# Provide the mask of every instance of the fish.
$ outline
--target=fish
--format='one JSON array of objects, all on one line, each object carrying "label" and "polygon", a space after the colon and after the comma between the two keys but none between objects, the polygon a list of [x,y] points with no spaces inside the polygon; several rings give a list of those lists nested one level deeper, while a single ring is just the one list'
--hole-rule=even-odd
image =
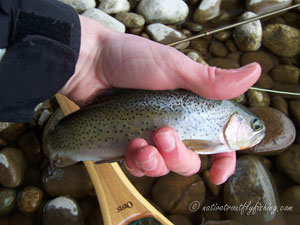
[{"label": "fish", "polygon": [[156,91],[132,89],[104,96],[100,103],[79,110],[61,119],[49,132],[46,138],[46,145],[48,149],[51,162],[58,167],[68,166],[80,161],[94,161],[100,163],[119,161],[124,158],[125,151],[130,140],[137,137],[143,138],[150,144],[154,144],[151,137],[155,129],[166,126],[171,127],[176,130],[186,146],[198,154],[213,154],[240,150],[252,147],[259,143],[265,135],[265,126],[264,122],[242,105],[230,100],[212,100],[201,97],[185,89]]}]

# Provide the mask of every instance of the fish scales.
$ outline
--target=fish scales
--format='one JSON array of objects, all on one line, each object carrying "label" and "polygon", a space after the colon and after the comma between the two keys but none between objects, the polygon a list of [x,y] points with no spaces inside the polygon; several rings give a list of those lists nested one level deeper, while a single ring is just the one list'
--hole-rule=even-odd
[{"label": "fish scales", "polygon": [[155,129],[164,126],[168,126],[174,128],[179,134],[182,139],[198,139],[218,143],[218,134],[230,116],[233,112],[240,109],[238,105],[231,101],[221,101],[209,100],[196,95],[191,92],[185,90],[167,91],[157,91],[131,90],[117,95],[111,95],[106,98],[104,102],[79,111],[64,118],[54,130],[49,135],[48,140],[49,150],[52,155],[77,161],[86,160],[95,160],[108,159],[114,156],[120,156],[124,154],[127,145],[130,140],[136,137],[142,137],[152,144],[151,135]]}]

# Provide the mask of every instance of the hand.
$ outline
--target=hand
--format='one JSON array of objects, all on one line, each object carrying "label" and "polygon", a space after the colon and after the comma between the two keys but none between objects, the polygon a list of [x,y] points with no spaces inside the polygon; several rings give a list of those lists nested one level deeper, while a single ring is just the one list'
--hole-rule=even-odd
[{"label": "hand", "polygon": [[[162,45],[137,36],[119,33],[109,30],[96,21],[80,16],[82,33],[80,54],[74,74],[60,92],[80,105],[84,105],[94,96],[106,89],[115,87],[122,88],[132,88],[154,90],[160,90],[180,88],[188,89],[201,96],[213,99],[226,99],[235,97],[243,93],[256,82],[260,75],[261,69],[259,65],[254,63],[239,69],[226,70],[205,66],[195,62],[173,48]],[[200,160],[198,155],[186,148],[174,130],[167,127],[156,130],[152,137],[157,147],[148,145],[145,140],[138,138],[130,141],[126,154],[126,163],[131,173],[137,176],[141,176],[145,174],[149,176],[162,176],[171,170],[183,175],[190,175],[197,172],[200,167]],[[212,156],[214,163],[210,171],[211,181],[217,184],[223,183],[234,172],[236,159],[234,152]]]}]

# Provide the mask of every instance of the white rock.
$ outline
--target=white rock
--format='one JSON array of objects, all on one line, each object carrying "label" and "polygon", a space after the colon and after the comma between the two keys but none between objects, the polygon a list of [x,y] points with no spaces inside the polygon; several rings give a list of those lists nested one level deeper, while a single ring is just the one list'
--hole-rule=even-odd
[{"label": "white rock", "polygon": [[143,15],[147,23],[157,23],[155,22],[166,24],[173,24],[183,22],[186,18],[188,14],[189,10],[189,9],[186,3],[182,0],[141,0],[137,8],[137,12],[142,15]]},{"label": "white rock", "polygon": [[118,32],[124,33],[126,28],[124,27],[126,26],[111,16],[99,9],[93,8],[94,9],[90,9],[84,12],[82,15],[93,19],[99,22],[110,29],[111,29]]},{"label": "white rock", "polygon": [[58,197],[48,202],[49,203],[45,206],[48,207],[54,207],[56,209],[60,209],[60,208],[69,210],[71,214],[76,215],[78,215],[78,207],[76,203],[71,199],[63,196],[59,197]]},{"label": "white rock", "polygon": [[173,41],[175,41],[180,40],[184,38],[184,35],[180,32],[163,24],[159,23],[153,23],[155,24],[148,25],[146,29],[147,29],[147,31],[153,39],[154,40],[161,43],[166,44],[170,43]]},{"label": "white rock", "polygon": [[193,20],[198,23],[205,23],[212,19],[213,19],[219,16],[220,14],[220,8],[222,0],[202,0],[201,2],[194,12],[193,16]]},{"label": "white rock", "polygon": [[91,8],[95,8],[96,6],[96,1],[94,0],[58,0],[60,1],[71,6],[79,13],[83,12]]},{"label": "white rock", "polygon": [[100,9],[108,14],[116,14],[122,12],[128,12],[130,9],[130,3],[126,0],[104,0],[100,3],[99,8]]},{"label": "white rock", "polygon": [[[262,28],[260,20],[257,20],[250,23],[249,23],[236,27],[233,33],[233,36],[236,43],[239,48],[243,51],[254,51],[260,48],[262,40]],[[251,12],[246,12],[241,16],[240,21],[241,21],[257,16],[255,13]]]},{"label": "white rock", "polygon": [[6,49],[0,49],[0,63],[1,61],[4,56],[6,52]]},{"label": "white rock", "polygon": [[247,0],[246,3],[246,8],[250,11],[254,12],[255,14],[260,15],[280,9],[287,7],[291,5],[293,1],[291,0]]}]

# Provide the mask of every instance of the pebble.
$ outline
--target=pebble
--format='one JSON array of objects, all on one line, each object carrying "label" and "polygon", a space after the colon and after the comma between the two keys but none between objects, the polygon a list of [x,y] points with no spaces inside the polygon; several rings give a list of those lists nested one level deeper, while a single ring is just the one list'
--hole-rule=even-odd
[{"label": "pebble", "polygon": [[31,161],[40,161],[42,157],[41,153],[41,149],[40,145],[36,132],[32,131],[28,131],[19,137],[17,140],[18,145],[23,152],[27,156],[25,157]]},{"label": "pebble", "polygon": [[214,58],[210,60],[209,61],[209,65],[212,66],[213,66],[224,69],[235,69],[240,67],[240,65],[236,62],[232,60],[224,58],[221,58],[217,57],[219,58]]},{"label": "pebble", "polygon": [[122,23],[128,28],[136,28],[143,27],[145,23],[145,19],[142,16],[135,13],[127,12],[121,12],[123,13],[119,13],[114,17]]},{"label": "pebble", "polygon": [[243,66],[250,63],[255,62],[259,63],[262,69],[262,73],[268,73],[274,66],[274,64],[272,58],[267,54],[260,50],[253,52],[247,52],[242,55],[241,60],[241,65]]},{"label": "pebble", "polygon": [[237,47],[234,41],[230,39],[229,40],[225,42],[225,44],[228,50],[232,53],[234,53],[238,51]]},{"label": "pebble", "polygon": [[200,24],[205,23],[219,16],[220,14],[220,8],[222,0],[202,0],[198,7],[195,10],[193,15],[193,19],[195,22],[200,23]]},{"label": "pebble", "polygon": [[98,8],[105,12],[105,13],[110,14],[115,14],[123,12],[128,12],[130,9],[130,5],[128,1],[126,0],[102,0]]},{"label": "pebble", "polygon": [[4,139],[0,137],[0,147],[5,147],[7,145],[7,141]]},{"label": "pebble", "polygon": [[[264,166],[258,158],[254,156],[246,155],[238,158],[235,172],[224,185],[224,193],[223,197],[224,203],[232,207],[238,207],[245,204],[244,213],[241,213],[241,210],[229,210],[225,212],[227,218],[237,221],[244,225],[263,224],[273,221],[279,222],[283,219],[274,208],[279,206],[279,201],[276,188],[273,184],[273,181],[269,171]],[[258,210],[254,213],[247,210],[246,206],[253,207],[256,205],[262,207],[265,205],[273,207],[273,210]],[[247,215],[248,212],[251,215]],[[283,224],[282,222],[277,224]]]},{"label": "pebble", "polygon": [[255,108],[249,108],[252,112],[264,121],[266,128],[266,133],[264,139],[257,145],[247,150],[241,151],[249,154],[270,155],[277,155],[281,153],[287,149],[295,140],[296,132],[295,127],[290,119],[284,114],[278,110],[272,108],[260,107]]},{"label": "pebble", "polygon": [[211,182],[210,177],[209,170],[207,170],[203,172],[203,178],[206,184],[206,186],[211,194],[215,197],[217,197],[219,194],[221,190],[221,185],[217,185]]},{"label": "pebble", "polygon": [[246,8],[250,11],[251,11],[257,14],[258,15],[260,15],[275,11],[276,10],[290,6],[292,4],[292,0],[247,0],[246,4]]},{"label": "pebble", "polygon": [[152,189],[152,199],[155,204],[163,210],[168,213],[175,214],[185,214],[190,213],[189,206],[193,201],[197,201],[201,204],[204,200],[205,196],[205,186],[202,180],[199,175],[195,175],[187,177],[181,176],[172,172],[167,175],[159,178]]},{"label": "pebble", "polygon": [[16,201],[17,191],[14,189],[9,188],[5,188],[1,187],[0,190],[0,217],[2,217],[9,214],[15,209],[16,205]]},{"label": "pebble", "polygon": [[18,137],[19,136],[23,133],[24,133],[26,129],[26,125],[23,123],[4,123],[0,124],[0,137],[8,141],[15,141]]},{"label": "pebble", "polygon": [[228,40],[230,40],[228,39],[232,36],[232,32],[227,30],[228,31],[224,30],[226,31],[222,31],[215,34],[215,36],[216,40],[224,42]]},{"label": "pebble", "polygon": [[42,201],[43,195],[43,191],[40,189],[36,187],[32,186],[27,186],[18,193],[17,204],[19,211],[26,213],[28,213],[35,212],[40,206]]},{"label": "pebble", "polygon": [[174,214],[169,216],[169,219],[173,224],[178,225],[176,224],[181,225],[193,225],[191,221],[185,216],[183,215],[178,215]]},{"label": "pebble", "polygon": [[266,26],[265,26],[263,30],[263,39],[262,41],[264,46],[276,55],[284,57],[292,57],[298,55],[300,52],[300,30],[296,28],[287,25],[279,24],[270,24]]},{"label": "pebble", "polygon": [[77,13],[81,13],[89,9],[97,7],[96,6],[96,1],[94,0],[58,0],[60,1],[71,6],[75,9]]},{"label": "pebble", "polygon": [[292,211],[287,212],[300,215],[300,185],[293,185],[285,190],[280,196],[281,204],[283,207],[288,206],[293,206]]},{"label": "pebble", "polygon": [[208,40],[202,39],[195,39],[197,40],[192,40],[190,44],[190,48],[195,50],[199,52],[204,59],[204,60],[208,59],[208,47],[210,43]]},{"label": "pebble", "polygon": [[21,150],[14,148],[6,147],[0,151],[0,184],[6,187],[11,187],[9,188],[18,187],[23,181],[26,170],[26,161],[24,155],[21,151]]},{"label": "pebble", "polygon": [[271,89],[273,87],[274,83],[274,82],[271,77],[267,74],[263,73],[263,75],[262,73],[259,79],[255,84],[256,87],[260,88]]},{"label": "pebble", "polygon": [[279,194],[281,193],[289,187],[295,184],[296,183],[292,180],[282,172],[280,171],[275,167],[273,167],[271,171],[272,176],[274,180],[276,186],[279,193]]},{"label": "pebble", "polygon": [[272,77],[275,82],[281,83],[294,84],[298,84],[299,81],[300,71],[298,67],[291,65],[280,65],[272,69],[271,74]]},{"label": "pebble", "polygon": [[282,112],[283,113],[288,116],[289,115],[288,108],[288,102],[281,96],[275,96],[271,98],[271,106],[276,109]]},{"label": "pebble", "polygon": [[292,26],[298,28],[299,28],[299,24],[298,22],[300,18],[300,15],[298,13],[288,12],[287,13],[283,15],[283,18],[287,25]]},{"label": "pebble", "polygon": [[254,90],[249,90],[248,93],[248,95],[250,107],[268,107],[270,104],[270,98],[268,93],[260,91]]},{"label": "pebble", "polygon": [[188,21],[184,23],[183,26],[184,27],[188,28],[191,32],[193,32],[197,33],[201,31],[202,29],[203,31],[203,26],[200,24]]},{"label": "pebble", "polygon": [[138,6],[137,7],[137,13],[142,15],[145,19],[148,24],[154,23],[173,24],[184,22],[188,15],[189,11],[189,9],[186,3],[182,0],[150,0],[152,1],[146,0],[141,0]]},{"label": "pebble", "polygon": [[300,126],[300,100],[293,100],[289,101],[289,108],[292,116],[299,128]]},{"label": "pebble", "polygon": [[200,54],[194,51],[190,51],[192,52],[187,53],[187,56],[193,60],[204,65],[205,65],[209,66],[208,65],[205,61],[200,55]]},{"label": "pebble", "polygon": [[[259,49],[261,45],[262,39],[262,26],[260,20],[257,20],[252,22],[239,26],[234,29],[233,36],[236,43],[239,49],[243,51],[255,51]],[[240,17],[239,21],[243,21],[257,16],[255,13],[251,12],[246,12]]]},{"label": "pebble", "polygon": [[290,178],[299,184],[300,184],[300,145],[292,145],[290,148],[281,154],[277,156],[276,163],[277,163],[277,167],[283,172]]},{"label": "pebble", "polygon": [[49,201],[48,201],[44,207],[43,220],[43,225],[51,225],[55,224],[66,225],[84,225],[84,220],[80,209],[76,201],[69,197],[61,196]]},{"label": "pebble", "polygon": [[16,210],[11,216],[10,219],[10,225],[35,225],[35,218],[36,220],[35,214],[31,213],[23,213]]},{"label": "pebble", "polygon": [[120,22],[113,17],[107,14],[101,10],[99,9],[93,8],[84,12],[82,15],[93,19],[99,22],[106,27],[112,30],[122,33],[124,33],[126,29],[124,24]]},{"label": "pebble", "polygon": [[228,53],[228,51],[224,44],[221,42],[217,41],[213,41],[210,46],[210,50],[213,55],[217,57],[226,57]]},{"label": "pebble", "polygon": [[89,176],[85,167],[81,164],[75,164],[70,166],[61,168],[57,168],[53,167],[52,172],[49,166],[43,172],[42,179],[44,190],[51,196],[68,195],[75,198],[82,197],[93,194],[94,193],[94,189]]}]

